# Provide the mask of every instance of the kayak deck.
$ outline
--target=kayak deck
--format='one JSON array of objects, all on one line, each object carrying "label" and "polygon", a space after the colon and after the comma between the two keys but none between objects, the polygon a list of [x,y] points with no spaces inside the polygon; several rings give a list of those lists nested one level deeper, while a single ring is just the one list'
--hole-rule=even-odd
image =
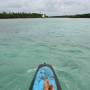
[{"label": "kayak deck", "polygon": [[50,85],[53,85],[54,86],[54,90],[57,90],[57,88],[55,80],[54,75],[52,71],[49,67],[43,66],[45,67],[40,68],[35,79],[34,86],[33,85],[33,90],[43,90],[44,84],[44,80],[47,79],[49,80]]},{"label": "kayak deck", "polygon": [[36,71],[35,75],[33,79],[30,87],[29,90],[43,90],[44,86],[44,80],[47,79],[49,80],[50,85],[53,85],[54,86],[54,90],[61,90],[61,87],[56,75],[54,71],[54,70],[51,65],[45,64],[40,64],[37,70]]}]

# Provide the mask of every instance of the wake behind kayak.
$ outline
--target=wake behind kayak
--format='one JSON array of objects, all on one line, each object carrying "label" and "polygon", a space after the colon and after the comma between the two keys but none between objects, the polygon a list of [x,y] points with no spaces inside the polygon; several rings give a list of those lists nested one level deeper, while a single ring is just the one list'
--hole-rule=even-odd
[{"label": "wake behind kayak", "polygon": [[37,69],[33,79],[30,86],[29,90],[44,90],[44,81],[47,79],[49,81],[50,85],[52,85],[54,89],[55,90],[61,90],[60,82],[59,81],[52,66],[48,64],[47,64],[43,63],[45,64],[41,64],[37,67],[39,68]]}]

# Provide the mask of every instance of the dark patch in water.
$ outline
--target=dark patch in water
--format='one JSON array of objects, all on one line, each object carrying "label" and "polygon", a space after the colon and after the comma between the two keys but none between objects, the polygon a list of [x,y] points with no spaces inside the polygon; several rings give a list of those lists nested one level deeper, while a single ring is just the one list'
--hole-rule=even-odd
[{"label": "dark patch in water", "polygon": [[7,43],[4,43],[0,44],[2,46],[9,46],[9,44]]},{"label": "dark patch in water", "polygon": [[5,63],[0,63],[0,66],[7,65],[9,64],[7,63],[8,64]]},{"label": "dark patch in water", "polygon": [[67,52],[74,53],[84,53],[80,50],[67,50]]},{"label": "dark patch in water", "polygon": [[1,84],[0,86],[1,90],[3,87]]}]

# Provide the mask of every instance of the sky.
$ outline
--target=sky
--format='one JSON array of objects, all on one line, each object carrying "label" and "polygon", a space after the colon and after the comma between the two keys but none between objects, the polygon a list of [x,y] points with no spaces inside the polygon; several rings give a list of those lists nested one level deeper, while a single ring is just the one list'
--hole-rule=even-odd
[{"label": "sky", "polygon": [[0,0],[0,12],[6,11],[7,12],[29,12],[33,13],[31,12],[39,13],[41,12],[51,16],[56,15],[66,15],[79,14],[86,13],[90,13],[90,0]]}]

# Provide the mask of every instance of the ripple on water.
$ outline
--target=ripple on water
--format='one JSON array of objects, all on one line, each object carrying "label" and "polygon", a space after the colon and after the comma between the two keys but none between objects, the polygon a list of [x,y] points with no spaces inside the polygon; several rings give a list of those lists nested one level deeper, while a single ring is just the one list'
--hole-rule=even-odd
[{"label": "ripple on water", "polygon": [[[82,90],[82,89],[85,89],[85,88],[82,83],[80,83],[81,81],[78,76],[76,76],[75,72],[76,73],[76,71],[72,73],[68,71],[63,71],[61,70],[61,71],[59,71],[57,70],[56,72],[57,72],[58,77],[61,83],[61,86],[62,86],[63,90]],[[75,75],[74,75],[75,74]],[[77,78],[76,77],[77,77]]]}]

